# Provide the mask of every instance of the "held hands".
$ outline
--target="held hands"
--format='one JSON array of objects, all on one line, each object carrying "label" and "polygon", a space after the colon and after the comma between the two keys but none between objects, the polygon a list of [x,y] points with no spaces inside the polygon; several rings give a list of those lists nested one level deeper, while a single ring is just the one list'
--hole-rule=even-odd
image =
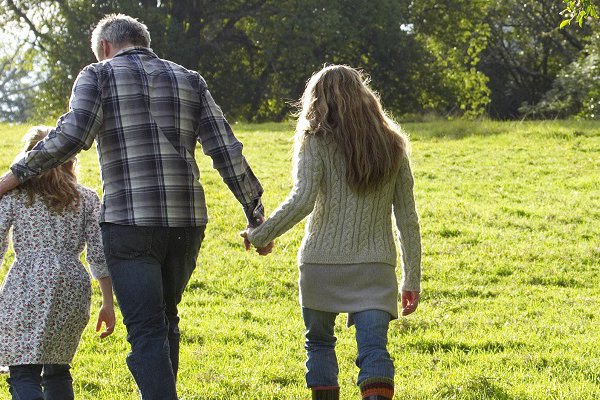
[{"label": "held hands", "polygon": [[[274,245],[274,241],[269,242],[266,246],[260,248],[256,248],[256,252],[261,256],[265,256],[271,253],[273,249]],[[248,251],[250,250],[252,246],[248,238],[248,227],[246,230],[240,233],[240,237],[244,238],[244,245],[246,250]]]},{"label": "held hands", "polygon": [[106,329],[100,334],[100,338],[103,339],[112,334],[115,327],[116,319],[114,311],[114,307],[110,306],[107,306],[103,304],[99,311],[97,323],[96,328],[96,332],[100,331],[102,327],[102,323],[104,322]]},{"label": "held hands", "polygon": [[419,292],[411,291],[407,291],[403,290],[401,294],[402,316],[406,316],[412,313],[417,309],[419,302],[420,296]]}]

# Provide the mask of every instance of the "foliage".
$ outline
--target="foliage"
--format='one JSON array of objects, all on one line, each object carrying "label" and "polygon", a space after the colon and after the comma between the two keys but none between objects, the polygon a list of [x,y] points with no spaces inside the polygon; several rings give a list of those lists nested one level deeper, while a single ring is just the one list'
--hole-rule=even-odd
[{"label": "foliage", "polygon": [[561,29],[568,25],[575,20],[581,28],[587,18],[600,18],[598,7],[596,0],[562,0],[565,4],[565,8],[562,13],[565,18],[560,25]]},{"label": "foliage", "polygon": [[[309,76],[327,63],[342,63],[365,69],[372,77],[373,86],[381,92],[384,105],[397,116],[432,114],[445,117],[478,117],[484,115],[499,119],[520,118],[539,102],[546,103],[554,97],[553,88],[563,84],[555,80],[568,74],[569,66],[585,58],[595,25],[587,22],[582,29],[568,26],[558,30],[564,6],[576,13],[575,20],[584,12],[593,17],[595,1],[519,0],[380,0],[375,2],[368,0],[223,0],[219,2],[208,0],[41,0],[4,0],[0,5],[0,28],[8,30],[17,25],[28,36],[14,39],[35,54],[35,63],[17,61],[22,73],[9,81],[24,90],[12,90],[13,100],[4,95],[0,100],[2,110],[35,110],[34,120],[54,118],[65,111],[73,81],[81,68],[95,60],[89,46],[90,30],[105,13],[122,12],[135,16],[148,25],[152,35],[152,48],[158,55],[200,72],[205,77],[214,96],[231,120],[250,121],[285,120],[293,109],[291,105],[300,95]],[[590,115],[571,101],[569,107],[557,103],[550,106],[561,108],[561,116]],[[594,81],[593,76],[581,76],[586,86]],[[1,70],[0,81],[9,73]],[[29,90],[30,82],[40,83]],[[569,92],[585,89],[569,87]]]},{"label": "foliage", "polygon": [[24,46],[20,46],[9,53],[0,55],[0,120],[12,122],[18,121],[22,122],[31,117],[33,109],[33,100],[38,83],[31,80],[31,71],[33,70],[36,59],[37,52],[32,48],[24,49]]},{"label": "foliage", "polygon": [[43,68],[44,60],[30,41],[31,37],[20,31],[20,35],[14,32],[19,32],[18,25],[6,19],[5,8],[5,3],[0,3],[0,38],[4,43],[0,48],[0,121],[7,121],[11,122],[28,120],[33,113],[33,103],[41,78],[35,71]]},{"label": "foliage", "polygon": [[367,70],[385,94],[384,101],[400,113],[418,111],[410,100],[414,94],[407,76],[418,67],[415,54],[419,49],[411,35],[400,28],[402,17],[407,18],[407,1],[382,0],[378,2],[339,0],[324,4],[318,0],[301,1],[297,0],[209,1],[163,1],[105,0],[101,1],[81,0],[40,2],[9,0],[8,17],[20,22],[35,33],[37,46],[48,60],[50,78],[43,84],[37,110],[41,116],[65,110],[71,84],[77,73],[84,65],[94,61],[89,46],[89,30],[104,13],[123,12],[138,17],[149,26],[153,39],[152,46],[158,55],[199,71],[207,80],[213,94],[223,109],[235,118],[250,120],[282,120],[290,111],[289,102],[299,97],[310,74],[327,63],[345,63]]},{"label": "foliage", "polygon": [[103,2],[95,2],[91,5],[84,0],[54,1],[47,0],[33,1],[5,0],[5,16],[6,22],[17,26],[20,30],[29,32],[27,44],[36,51],[37,57],[35,61],[36,70],[33,79],[41,80],[34,100],[35,112],[33,117],[37,120],[46,120],[50,117],[55,117],[66,111],[71,88],[74,80],[81,68],[95,59],[89,48],[90,28],[92,21],[96,21],[100,14],[98,4]]},{"label": "foliage", "polygon": [[[442,1],[424,0],[411,3],[411,10],[417,39],[423,46],[426,51],[424,58],[428,67],[417,70],[415,81],[420,90],[420,102],[425,110],[436,110],[448,115],[463,115],[473,117],[484,115],[490,94],[487,84],[488,78],[477,68],[480,61],[480,54],[486,48],[489,29],[484,20],[487,10],[487,0],[448,0]],[[479,10],[472,14],[473,9]]]},{"label": "foliage", "polygon": [[486,20],[490,28],[490,36],[487,47],[483,52],[480,68],[490,79],[489,85],[492,93],[489,112],[492,117],[503,118],[518,118],[522,116],[519,109],[523,103],[536,104],[552,86],[553,82],[562,69],[576,59],[585,46],[589,32],[588,27],[577,35],[570,29],[557,30],[560,18],[561,5],[554,0],[524,1],[516,0],[492,0]]},{"label": "foliage", "polygon": [[[388,345],[396,364],[396,400],[469,399],[591,400],[600,398],[600,328],[598,312],[600,305],[600,249],[598,244],[600,189],[597,172],[600,168],[600,125],[596,122],[543,122],[445,121],[403,125],[412,138],[412,163],[415,176],[415,191],[423,235],[423,301],[415,314],[392,322]],[[182,338],[179,386],[181,399],[236,400],[299,400],[311,397],[304,385],[303,325],[298,304],[296,254],[304,231],[299,225],[278,240],[273,254],[265,258],[244,251],[237,232],[245,227],[242,209],[210,166],[210,160],[198,151],[211,219],[195,271],[180,304]],[[125,364],[128,347],[124,326],[119,322],[115,334],[103,341],[97,338],[90,321],[72,366],[77,400],[136,400],[135,386]],[[291,155],[293,127],[287,124],[251,125],[234,125],[252,167],[265,187],[264,201],[269,212],[286,197],[291,186]],[[357,398],[354,329],[345,328],[345,318],[341,315],[335,328],[343,399]],[[0,167],[4,171],[20,148],[20,138],[28,127],[0,125]],[[96,155],[93,150],[81,154],[79,165],[81,180],[98,191],[100,187]],[[5,380],[0,378],[0,399],[10,398]],[[95,285],[92,316],[97,312],[100,295]],[[5,275],[13,253],[0,269],[0,278]]]},{"label": "foliage", "polygon": [[553,83],[553,87],[545,94],[541,101],[533,105],[527,104],[520,109],[524,113],[539,118],[561,118],[574,115],[587,119],[600,119],[600,79],[596,78],[600,75],[600,28],[593,36],[578,59],[564,68]]}]

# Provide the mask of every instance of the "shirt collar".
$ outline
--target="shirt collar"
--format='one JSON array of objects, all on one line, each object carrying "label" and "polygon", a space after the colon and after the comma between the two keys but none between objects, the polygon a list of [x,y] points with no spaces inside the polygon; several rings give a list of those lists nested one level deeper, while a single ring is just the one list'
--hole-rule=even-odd
[{"label": "shirt collar", "polygon": [[113,56],[113,58],[120,56],[134,54],[143,54],[158,58],[156,54],[151,50],[153,49],[142,47],[129,47],[122,49]]}]

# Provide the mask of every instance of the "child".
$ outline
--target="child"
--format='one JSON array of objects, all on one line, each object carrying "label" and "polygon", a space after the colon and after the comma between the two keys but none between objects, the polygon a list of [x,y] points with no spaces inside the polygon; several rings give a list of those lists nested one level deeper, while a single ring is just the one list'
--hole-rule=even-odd
[{"label": "child", "polygon": [[306,381],[314,399],[339,399],[338,368],[335,352],[334,322],[338,313],[348,313],[348,326],[355,324],[358,355],[356,362],[360,369],[357,383],[364,399],[383,400],[393,398],[394,367],[387,349],[387,331],[390,320],[398,317],[397,302],[398,289],[395,268],[397,258],[392,223],[392,209],[400,235],[403,263],[402,306],[403,316],[412,313],[418,305],[420,289],[420,228],[413,196],[413,181],[407,153],[408,141],[398,126],[387,117],[379,101],[361,72],[347,66],[333,65],[323,69],[310,78],[300,103],[301,109],[296,130],[296,151],[294,163],[294,186],[289,196],[263,225],[244,234],[259,251],[269,246],[271,241],[288,230],[310,213],[305,235],[299,253],[299,276],[300,299],[306,330]]},{"label": "child", "polygon": [[[91,291],[89,276],[80,261],[80,255],[87,243],[87,259],[93,276],[98,280],[102,295],[102,303],[96,329],[100,330],[103,321],[107,328],[100,336],[104,338],[112,333],[115,323],[111,280],[108,275],[101,240],[98,218],[100,203],[95,192],[78,184],[75,173],[75,159],[25,182],[19,189],[11,191],[0,200],[0,264],[3,259],[8,243],[8,230],[13,227],[12,237],[15,259],[0,289],[0,365],[9,365],[9,388],[13,399],[68,400],[74,398],[69,364],[72,360],[82,333],[89,319]],[[26,136],[25,151],[31,150],[35,144],[47,136],[52,127],[33,127]]]}]

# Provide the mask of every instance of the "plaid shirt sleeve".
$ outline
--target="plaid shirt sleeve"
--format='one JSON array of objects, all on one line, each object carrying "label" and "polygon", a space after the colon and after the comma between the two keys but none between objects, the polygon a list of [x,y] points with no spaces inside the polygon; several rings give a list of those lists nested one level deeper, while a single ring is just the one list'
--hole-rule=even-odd
[{"label": "plaid shirt sleeve", "polygon": [[39,143],[11,166],[11,170],[19,181],[23,182],[41,173],[68,161],[83,149],[87,150],[91,147],[101,125],[102,121],[101,93],[99,88],[97,74],[92,66],[87,66],[79,75],[73,87],[69,108],[69,112],[60,117],[56,128],[50,132],[46,139]]},{"label": "plaid shirt sleeve", "polygon": [[213,165],[236,198],[242,205],[250,226],[254,227],[260,225],[264,218],[264,210],[261,200],[263,188],[251,169],[242,153],[243,146],[235,137],[219,106],[217,105],[206,87],[206,83],[201,79],[200,95],[201,103],[201,111],[198,137],[204,153],[212,158]]}]

